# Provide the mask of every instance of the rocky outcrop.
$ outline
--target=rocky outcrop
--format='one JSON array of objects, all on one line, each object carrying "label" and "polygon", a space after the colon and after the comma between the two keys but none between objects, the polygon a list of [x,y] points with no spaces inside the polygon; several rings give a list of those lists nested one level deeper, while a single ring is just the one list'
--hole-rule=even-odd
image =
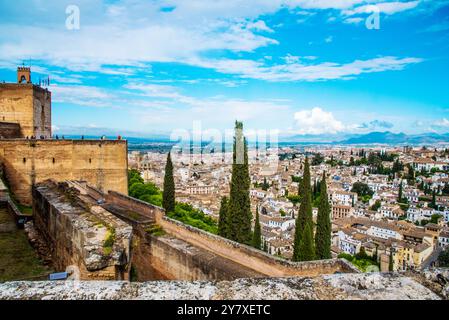
[{"label": "rocky outcrop", "polygon": [[395,273],[373,273],[369,274],[338,274],[315,277],[265,278],[241,279],[230,281],[215,282],[211,281],[157,281],[138,283],[118,281],[90,281],[42,282],[12,282],[0,284],[0,299],[68,299],[111,300],[115,299],[128,300],[140,299],[145,300],[162,300],[185,299],[215,300],[219,299],[228,300],[240,299],[249,300],[284,300],[288,299],[301,300],[389,300],[437,300],[442,299],[437,294],[414,279]]},{"label": "rocky outcrop", "polygon": [[410,272],[406,274],[411,277],[423,285],[427,287],[440,296],[444,299],[449,299],[449,268],[438,268],[434,269],[430,269],[418,272]]}]

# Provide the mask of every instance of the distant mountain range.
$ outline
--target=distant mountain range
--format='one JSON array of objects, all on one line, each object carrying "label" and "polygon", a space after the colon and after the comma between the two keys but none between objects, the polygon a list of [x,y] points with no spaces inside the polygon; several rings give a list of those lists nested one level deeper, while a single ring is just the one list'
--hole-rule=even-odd
[{"label": "distant mountain range", "polygon": [[[449,133],[427,133],[411,135],[403,133],[394,133],[387,131],[385,132],[372,132],[364,134],[358,134],[342,133],[336,134],[308,135],[298,135],[280,136],[279,141],[280,145],[315,145],[324,144],[361,145],[374,144],[397,145],[416,145],[449,143]],[[176,142],[170,140],[170,134],[165,132],[141,133],[129,131],[122,131],[105,128],[85,128],[81,131],[80,128],[70,128],[67,127],[55,133],[60,135],[65,134],[65,138],[79,138],[81,133],[85,135],[85,138],[96,138],[105,135],[111,138],[115,138],[120,134],[129,141],[130,145],[139,146],[144,146],[148,144],[166,143],[173,144]]]},{"label": "distant mountain range", "polygon": [[360,135],[356,135],[347,139],[339,141],[333,143],[344,144],[411,144],[409,145],[424,144],[449,143],[449,133],[442,134],[432,133],[428,133],[416,135],[409,135],[402,133],[394,133],[387,131],[385,132],[373,132],[366,134]]}]

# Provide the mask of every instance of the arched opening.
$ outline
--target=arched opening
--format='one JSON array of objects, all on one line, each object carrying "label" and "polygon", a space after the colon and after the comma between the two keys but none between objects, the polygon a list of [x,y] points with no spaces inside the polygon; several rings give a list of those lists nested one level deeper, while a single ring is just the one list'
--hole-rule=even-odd
[{"label": "arched opening", "polygon": [[26,79],[25,75],[22,75],[20,79],[20,83],[22,84],[23,83],[27,83],[27,79]]}]

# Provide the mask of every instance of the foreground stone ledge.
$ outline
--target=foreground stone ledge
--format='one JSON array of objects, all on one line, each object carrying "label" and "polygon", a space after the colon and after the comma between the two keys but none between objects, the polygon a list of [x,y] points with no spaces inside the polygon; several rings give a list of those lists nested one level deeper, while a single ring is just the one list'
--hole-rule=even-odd
[{"label": "foreground stone ledge", "polygon": [[370,274],[338,274],[315,277],[259,278],[217,282],[209,281],[158,281],[138,283],[137,282],[111,281],[25,282],[8,282],[0,284],[0,299],[16,300],[20,299],[45,300],[73,299],[80,300],[180,300],[184,299],[217,300],[233,300],[237,299],[250,300],[375,300],[440,300],[440,296],[411,278],[394,273],[374,273]]}]

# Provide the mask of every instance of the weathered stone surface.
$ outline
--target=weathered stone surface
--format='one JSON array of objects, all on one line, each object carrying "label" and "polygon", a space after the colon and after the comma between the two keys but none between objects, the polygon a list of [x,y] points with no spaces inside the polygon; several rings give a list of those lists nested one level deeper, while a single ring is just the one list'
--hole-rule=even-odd
[{"label": "weathered stone surface", "polygon": [[213,300],[217,299],[230,300],[238,299],[253,300],[283,300],[287,299],[302,300],[308,299],[317,300],[338,300],[347,299],[376,300],[389,299],[402,300],[441,299],[438,295],[414,280],[398,274],[389,274],[373,273],[371,274],[341,274],[310,278],[305,277],[277,278],[259,278],[217,282],[203,281],[188,282],[184,281],[158,281],[139,283],[120,282],[116,281],[48,282],[12,282],[0,284],[0,299],[116,299],[131,300],[135,299],[150,300],[195,299],[205,300],[209,299]]},{"label": "weathered stone surface", "polygon": [[449,299],[449,268],[437,268],[433,269],[428,269],[423,271],[417,272],[408,272],[407,275],[411,277],[417,281],[430,289],[445,299]]},{"label": "weathered stone surface", "polygon": [[81,279],[100,280],[107,279],[128,280],[131,256],[132,227],[99,206],[90,198],[82,194],[75,188],[76,182],[59,183],[59,184],[49,181],[45,183],[36,185],[33,191],[33,201],[34,225],[50,250],[54,267],[59,271],[64,271],[69,266],[73,265],[79,267]]}]

